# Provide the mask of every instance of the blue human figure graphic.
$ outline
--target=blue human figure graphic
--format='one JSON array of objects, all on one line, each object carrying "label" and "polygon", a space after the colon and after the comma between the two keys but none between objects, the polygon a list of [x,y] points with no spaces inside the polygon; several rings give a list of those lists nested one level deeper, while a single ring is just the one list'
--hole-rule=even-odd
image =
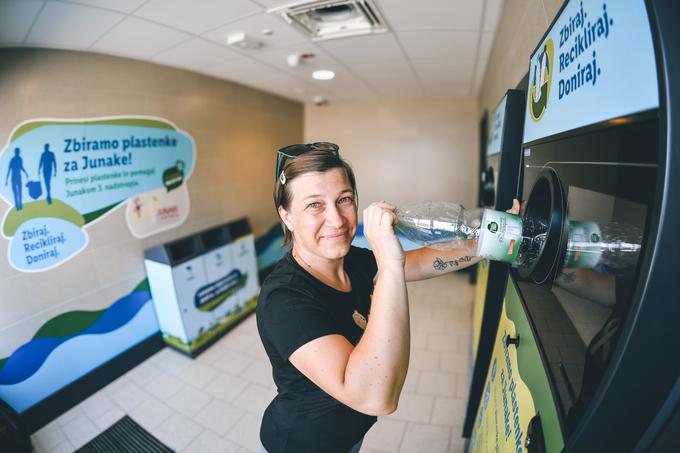
[{"label": "blue human figure graphic", "polygon": [[55,154],[49,149],[49,145],[47,142],[44,146],[44,150],[41,155],[38,172],[39,174],[41,170],[45,181],[45,185],[47,194],[47,200],[48,204],[52,204],[51,193],[51,179],[54,175],[55,178],[57,173],[57,168]]},{"label": "blue human figure graphic", "polygon": [[7,185],[11,173],[12,188],[15,204],[15,209],[18,211],[23,208],[22,197],[22,179],[21,172],[23,172],[28,179],[28,174],[23,167],[23,161],[20,155],[20,149],[15,147],[15,155],[10,161],[6,178],[5,185]]}]

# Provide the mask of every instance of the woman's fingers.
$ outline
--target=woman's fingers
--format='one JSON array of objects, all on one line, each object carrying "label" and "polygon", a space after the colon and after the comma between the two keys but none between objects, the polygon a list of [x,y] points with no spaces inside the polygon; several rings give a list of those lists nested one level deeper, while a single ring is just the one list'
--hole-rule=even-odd
[{"label": "woman's fingers", "polygon": [[387,227],[391,228],[394,224],[396,220],[396,217],[393,212],[389,210],[383,209],[380,214],[380,220],[379,225],[384,228],[388,228]]},{"label": "woman's fingers", "polygon": [[511,208],[506,211],[508,213],[514,214],[515,215],[519,215],[520,213],[520,203],[517,199],[513,199],[513,203]]},{"label": "woman's fingers", "polygon": [[370,234],[378,231],[384,228],[391,228],[397,223],[396,211],[396,207],[389,203],[382,201],[372,203],[364,210],[363,214],[364,228],[365,233]]}]

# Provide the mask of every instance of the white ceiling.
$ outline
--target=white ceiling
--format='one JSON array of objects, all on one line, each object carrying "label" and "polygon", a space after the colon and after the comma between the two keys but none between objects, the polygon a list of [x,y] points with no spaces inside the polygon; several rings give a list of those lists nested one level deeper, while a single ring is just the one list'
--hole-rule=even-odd
[{"label": "white ceiling", "polygon": [[[315,43],[274,14],[267,13],[268,9],[291,3],[295,0],[0,0],[0,47],[44,47],[87,51],[128,57],[181,68],[237,82],[307,103],[315,96],[324,96],[330,100],[401,99],[442,99],[475,98],[479,92],[504,0],[375,0],[391,31],[387,33],[331,40]],[[244,32],[257,38],[263,45],[257,50],[242,50],[226,46],[226,36],[236,32]],[[315,58],[293,68],[287,65],[286,58],[290,53],[315,53]],[[332,69],[336,74],[335,80],[315,82],[310,74],[317,69]],[[260,32],[268,28],[274,33],[268,37]]]}]

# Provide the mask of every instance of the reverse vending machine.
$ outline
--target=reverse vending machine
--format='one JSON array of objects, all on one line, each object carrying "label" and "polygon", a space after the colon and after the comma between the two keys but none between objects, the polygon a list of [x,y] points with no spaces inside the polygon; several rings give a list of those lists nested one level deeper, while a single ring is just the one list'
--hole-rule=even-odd
[{"label": "reverse vending machine", "polygon": [[680,282],[674,263],[680,255],[680,246],[675,233],[680,216],[680,205],[674,199],[680,191],[680,151],[678,147],[678,84],[680,80],[679,37],[680,9],[676,1],[608,1],[567,1],[530,58],[529,81],[523,137],[523,240],[528,244],[507,284],[483,390],[472,423],[468,452],[577,452],[676,451],[680,418],[680,363],[672,353],[680,349],[678,331]]}]

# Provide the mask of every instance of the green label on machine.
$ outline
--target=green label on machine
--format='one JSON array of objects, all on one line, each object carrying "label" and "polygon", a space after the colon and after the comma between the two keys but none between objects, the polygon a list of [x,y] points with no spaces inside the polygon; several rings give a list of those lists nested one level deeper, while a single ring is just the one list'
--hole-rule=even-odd
[{"label": "green label on machine", "polygon": [[514,262],[517,257],[522,237],[522,221],[520,217],[512,214],[489,209],[485,209],[483,214],[478,243],[477,251],[477,255],[488,259],[510,263]]}]

